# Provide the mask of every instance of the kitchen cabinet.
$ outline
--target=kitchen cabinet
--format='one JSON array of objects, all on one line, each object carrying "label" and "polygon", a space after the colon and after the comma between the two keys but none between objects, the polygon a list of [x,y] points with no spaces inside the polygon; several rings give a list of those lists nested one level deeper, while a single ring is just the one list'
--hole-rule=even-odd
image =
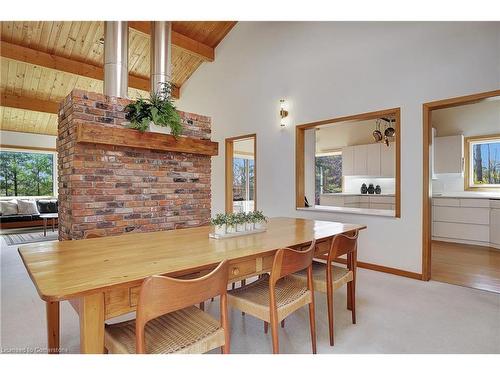
[{"label": "kitchen cabinet", "polygon": [[500,200],[485,198],[432,198],[432,238],[436,240],[495,247],[500,248]]},{"label": "kitchen cabinet", "polygon": [[380,149],[380,176],[394,178],[396,169],[396,161],[395,142],[390,142],[388,147],[385,145],[380,145],[379,143]]},{"label": "kitchen cabinet", "polygon": [[358,146],[354,146],[354,175],[362,176],[367,175],[367,169],[368,149],[368,145],[356,145]]},{"label": "kitchen cabinet", "polygon": [[395,177],[395,144],[391,141],[389,148],[383,144],[377,143],[344,147],[342,150],[342,172],[343,176],[362,176],[385,177]]},{"label": "kitchen cabinet", "polygon": [[342,172],[343,176],[347,176],[354,175],[354,146],[347,146],[349,147],[344,147],[342,150]]},{"label": "kitchen cabinet", "polygon": [[322,194],[320,197],[320,205],[325,206],[346,207],[363,208],[387,210],[395,210],[395,196],[389,195],[363,195],[355,194],[351,195],[347,194]]},{"label": "kitchen cabinet", "polygon": [[370,144],[366,145],[367,162],[367,166],[366,175],[371,176],[381,176],[381,144],[377,143],[373,143],[375,144]]},{"label": "kitchen cabinet", "polygon": [[437,174],[444,173],[463,173],[464,147],[464,139],[463,135],[452,135],[454,136],[436,137],[435,136],[433,145],[434,151],[434,156],[433,160],[434,164],[433,172]]},{"label": "kitchen cabinet", "polygon": [[492,247],[500,248],[500,200],[491,200],[490,223],[490,243]]}]

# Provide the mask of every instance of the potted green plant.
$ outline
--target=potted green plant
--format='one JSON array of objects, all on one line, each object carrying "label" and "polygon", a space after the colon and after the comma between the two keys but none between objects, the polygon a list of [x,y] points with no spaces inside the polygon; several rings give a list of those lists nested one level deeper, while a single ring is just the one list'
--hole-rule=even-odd
[{"label": "potted green plant", "polygon": [[254,230],[253,213],[254,212],[247,212],[249,213],[245,213],[246,221],[245,223],[246,231],[250,231]]},{"label": "potted green plant", "polygon": [[140,98],[129,104],[125,107],[126,115],[126,119],[130,122],[128,127],[143,132],[147,130],[152,131],[171,134],[178,138],[182,131],[182,126],[180,117],[172,100],[172,84],[169,82],[160,83],[160,89],[156,92],[151,92],[148,99]]},{"label": "potted green plant", "polygon": [[226,223],[227,217],[226,219],[226,214],[220,213],[218,213],[215,217],[210,220],[210,224],[214,226],[214,230],[216,235],[222,235],[226,234]]},{"label": "potted green plant", "polygon": [[255,229],[266,229],[267,227],[266,223],[267,223],[268,220],[266,216],[263,215],[262,211],[255,211],[253,214],[253,220],[255,224]]},{"label": "potted green plant", "polygon": [[246,228],[245,224],[247,219],[246,216],[247,215],[243,212],[240,212],[236,214],[235,213],[236,221],[236,231],[239,232],[243,232],[247,229]]},{"label": "potted green plant", "polygon": [[236,231],[237,219],[235,214],[233,213],[231,213],[226,215],[226,233],[235,233]]}]

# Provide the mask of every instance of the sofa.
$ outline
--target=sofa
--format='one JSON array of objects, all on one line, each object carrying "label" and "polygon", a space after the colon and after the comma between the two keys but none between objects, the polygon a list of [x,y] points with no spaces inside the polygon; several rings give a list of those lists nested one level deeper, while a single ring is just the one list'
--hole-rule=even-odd
[{"label": "sofa", "polygon": [[0,228],[3,229],[20,228],[42,226],[44,221],[40,217],[41,214],[58,213],[58,201],[54,198],[42,198],[38,199],[2,199],[0,202]]}]

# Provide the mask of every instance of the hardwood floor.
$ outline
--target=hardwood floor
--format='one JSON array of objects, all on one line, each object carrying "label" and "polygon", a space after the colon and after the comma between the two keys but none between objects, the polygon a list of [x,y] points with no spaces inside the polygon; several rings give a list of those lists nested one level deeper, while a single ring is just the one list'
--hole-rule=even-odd
[{"label": "hardwood floor", "polygon": [[438,241],[432,241],[432,264],[431,279],[437,281],[500,293],[500,250],[489,247],[451,243]]}]

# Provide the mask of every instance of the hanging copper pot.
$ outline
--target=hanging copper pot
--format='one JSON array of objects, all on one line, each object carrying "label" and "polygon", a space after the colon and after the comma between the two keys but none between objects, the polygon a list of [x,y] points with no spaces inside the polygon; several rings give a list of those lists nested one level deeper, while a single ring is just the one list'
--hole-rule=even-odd
[{"label": "hanging copper pot", "polygon": [[375,141],[376,142],[380,142],[383,140],[383,136],[380,130],[380,120],[377,120],[376,123],[376,129],[372,134]]},{"label": "hanging copper pot", "polygon": [[395,129],[391,126],[393,125],[389,125],[389,127],[385,129],[384,134],[387,137],[394,137],[395,133]]}]

